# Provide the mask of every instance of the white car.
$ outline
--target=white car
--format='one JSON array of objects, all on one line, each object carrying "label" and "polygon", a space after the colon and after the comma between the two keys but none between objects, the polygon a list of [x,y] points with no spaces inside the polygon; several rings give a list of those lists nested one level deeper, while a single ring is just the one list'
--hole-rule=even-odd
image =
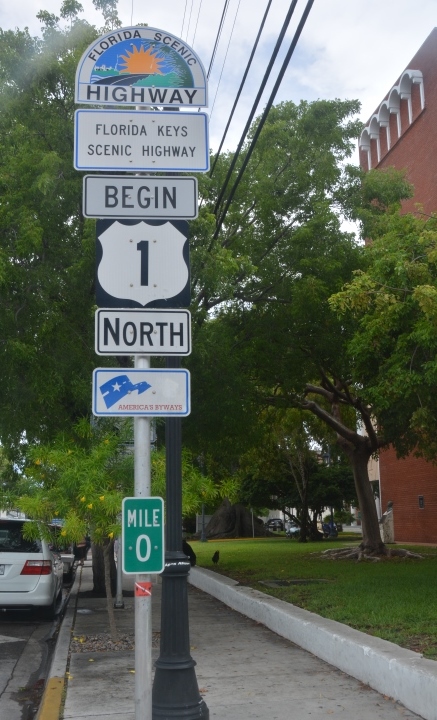
[{"label": "white car", "polygon": [[23,526],[27,521],[22,519],[6,518],[0,518],[0,609],[39,609],[45,619],[50,620],[55,616],[57,601],[62,591],[63,571],[63,564],[60,555],[50,550],[47,541],[43,539],[33,540],[28,540],[23,537]]}]

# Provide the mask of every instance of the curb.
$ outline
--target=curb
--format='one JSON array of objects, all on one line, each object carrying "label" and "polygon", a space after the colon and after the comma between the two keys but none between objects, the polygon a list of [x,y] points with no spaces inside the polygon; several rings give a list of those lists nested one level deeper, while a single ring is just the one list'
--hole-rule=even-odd
[{"label": "curb", "polygon": [[35,720],[59,720],[65,685],[67,667],[71,636],[74,622],[78,594],[81,582],[82,570],[77,567],[76,571],[75,580],[69,596],[67,608],[64,615],[59,632],[53,657],[40,706],[36,716]]},{"label": "curb", "polygon": [[264,625],[274,632],[299,646],[328,663],[383,694],[393,698],[426,720],[437,720],[437,662],[425,659],[419,654],[379,638],[373,637],[337,622],[320,616],[246,586],[240,586],[238,582],[203,568],[192,567],[188,577],[192,585],[214,597],[238,612]]}]

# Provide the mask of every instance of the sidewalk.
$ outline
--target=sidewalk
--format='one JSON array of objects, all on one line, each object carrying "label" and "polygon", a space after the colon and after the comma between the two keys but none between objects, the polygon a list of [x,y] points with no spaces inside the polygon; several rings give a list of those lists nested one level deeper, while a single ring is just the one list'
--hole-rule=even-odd
[{"label": "sidewalk", "polygon": [[[234,611],[216,599],[189,585],[190,638],[192,656],[197,661],[196,673],[200,691],[209,709],[211,720],[256,720],[260,718],[299,720],[307,717],[316,720],[327,716],[365,720],[412,720],[419,717],[391,699],[376,692],[256,622]],[[78,571],[69,606],[62,625],[47,687],[38,720],[121,720],[134,720],[134,653],[132,649],[110,650],[99,635],[108,632],[106,600],[91,597],[87,594],[92,588],[92,571],[90,563],[86,562],[85,567]],[[125,609],[116,611],[118,629],[127,647],[134,634],[134,597],[124,597]],[[159,654],[160,604],[161,584],[153,583],[153,602],[154,660]],[[65,681],[66,693],[63,715],[59,708]],[[133,588],[133,578],[124,576],[125,589]]]}]

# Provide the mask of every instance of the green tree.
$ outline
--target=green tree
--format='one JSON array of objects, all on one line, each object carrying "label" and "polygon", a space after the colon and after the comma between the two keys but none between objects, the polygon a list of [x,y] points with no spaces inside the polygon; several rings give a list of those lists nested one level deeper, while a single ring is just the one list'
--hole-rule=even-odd
[{"label": "green tree", "polygon": [[[0,356],[0,370],[3,379],[0,397],[3,411],[0,420],[0,436],[6,449],[21,453],[23,436],[30,442],[48,439],[89,413],[89,377],[95,363],[92,323],[94,259],[94,223],[83,219],[81,211],[81,177],[73,168],[73,85],[76,66],[84,49],[96,36],[96,29],[77,19],[68,30],[59,29],[56,18],[41,14],[44,25],[43,39],[31,38],[27,31],[0,31],[0,238],[0,327],[3,340]],[[71,21],[75,3],[68,3]]]},{"label": "green tree", "polygon": [[437,427],[437,405],[435,395],[437,371],[436,357],[437,349],[437,216],[392,213],[379,219],[372,227],[372,243],[366,247],[366,269],[356,273],[352,281],[330,299],[331,306],[347,321],[352,318],[356,328],[347,348],[348,361],[355,378],[362,386],[361,395],[374,415],[379,448],[391,443],[402,457],[413,452],[435,462],[437,457],[436,431]]},{"label": "green tree", "polygon": [[[295,105],[286,103],[274,109],[262,134],[245,182],[231,213],[218,237],[215,232],[206,247],[207,225],[203,217],[204,245],[196,246],[195,262],[203,263],[197,277],[206,279],[196,298],[200,328],[197,340],[205,354],[204,361],[211,391],[226,397],[227,362],[240,369],[238,380],[232,379],[233,385],[250,388],[247,394],[232,401],[240,404],[240,428],[251,428],[252,408],[269,405],[278,409],[296,407],[310,412],[333,432],[338,445],[349,461],[354,475],[356,493],[363,521],[362,553],[383,554],[377,514],[367,468],[369,459],[380,447],[372,413],[351,368],[348,344],[356,329],[354,317],[335,314],[327,301],[367,262],[366,252],[353,235],[341,229],[341,215],[361,220],[364,234],[398,204],[412,192],[401,173],[370,173],[364,178],[344,165],[351,148],[351,141],[359,127],[351,119],[357,104],[337,101]],[[222,426],[226,424],[226,400],[212,408]],[[228,351],[225,355],[209,341],[214,336],[223,338]],[[208,414],[200,396],[198,410]],[[216,307],[213,318],[207,315]]]},{"label": "green tree", "polygon": [[[372,172],[361,187],[359,173],[345,165],[361,126],[356,119],[357,101],[284,102],[273,108],[221,229],[215,223],[223,205],[220,192],[232,155],[220,156],[213,177],[200,177],[202,204],[199,219],[192,223],[192,266],[194,335],[193,374],[193,411],[185,436],[194,455],[215,456],[229,479],[243,449],[256,440],[257,428],[252,415],[266,403],[278,407],[298,406],[313,413],[330,427],[354,468],[357,493],[364,522],[364,549],[380,550],[376,513],[365,469],[367,457],[377,449],[372,419],[358,386],[351,381],[346,346],[356,319],[335,316],[327,302],[362,265],[364,255],[352,236],[342,232],[339,217],[364,208],[370,218],[383,215],[388,204],[406,190],[397,176],[387,177],[384,187]],[[83,50],[97,37],[97,30],[78,18],[80,4],[65,0],[59,13],[69,26],[62,28],[58,17],[44,11],[39,15],[43,23],[43,38],[31,38],[27,31],[0,31],[0,261],[1,401],[0,437],[8,455],[16,460],[34,443],[48,443],[61,431],[69,432],[78,419],[90,417],[90,374],[96,363],[93,337],[94,273],[94,221],[84,220],[81,211],[81,176],[73,168],[73,88],[75,71]],[[95,0],[110,28],[117,24],[115,0]],[[355,428],[359,419],[367,430],[366,439]]]},{"label": "green tree", "polygon": [[270,420],[264,438],[259,446],[254,447],[241,458],[240,472],[243,477],[242,486],[242,500],[251,506],[282,510],[286,515],[290,513],[290,508],[296,508],[301,531],[300,542],[306,542],[308,537],[317,538],[317,520],[325,507],[332,507],[339,510],[356,500],[352,473],[348,464],[340,455],[329,456],[329,466],[326,462],[327,453],[322,450],[324,445],[327,449],[334,440],[333,434],[326,436],[326,427],[314,418],[298,409],[288,409],[281,412],[269,407],[266,413]]}]

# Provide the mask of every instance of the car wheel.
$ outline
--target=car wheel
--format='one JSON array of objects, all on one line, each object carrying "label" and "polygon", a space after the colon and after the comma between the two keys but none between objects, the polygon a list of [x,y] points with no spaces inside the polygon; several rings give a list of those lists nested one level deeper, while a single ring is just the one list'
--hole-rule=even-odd
[{"label": "car wheel", "polygon": [[46,606],[41,608],[40,613],[42,619],[46,621],[53,621],[55,617],[56,611],[56,598],[54,598],[51,604],[52,605]]},{"label": "car wheel", "polygon": [[57,605],[58,600],[62,591],[61,588],[53,599],[52,603],[48,606],[41,608],[41,616],[43,620],[49,621],[53,621],[56,615],[56,611]]}]

